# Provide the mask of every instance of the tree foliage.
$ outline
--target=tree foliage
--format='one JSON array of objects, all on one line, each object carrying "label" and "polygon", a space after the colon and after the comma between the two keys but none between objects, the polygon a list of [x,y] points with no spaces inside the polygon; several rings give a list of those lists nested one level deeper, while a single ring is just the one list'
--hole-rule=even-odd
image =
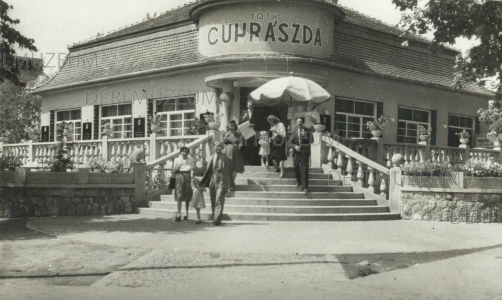
[{"label": "tree foliage", "polygon": [[470,48],[464,56],[459,55],[456,64],[456,73],[454,87],[461,90],[466,82],[476,82],[482,85],[491,80],[491,87],[496,91],[499,101],[502,94],[501,79],[502,57],[502,2],[498,1],[478,0],[391,0],[401,11],[407,11],[401,18],[401,26],[407,33],[420,34],[431,32],[433,37],[432,49],[436,48],[445,44],[454,44],[457,38],[461,37],[479,40],[479,44]]},{"label": "tree foliage", "polygon": [[2,83],[6,80],[10,81],[18,86],[25,87],[26,83],[21,81],[19,77],[21,68],[35,68],[32,62],[28,60],[21,61],[17,56],[14,48],[16,44],[19,49],[26,49],[35,52],[38,50],[34,45],[34,40],[23,36],[19,31],[15,30],[12,26],[20,23],[19,19],[14,20],[8,16],[9,10],[13,9],[13,6],[8,4],[4,1],[0,0],[0,36],[1,40],[0,49],[1,58],[0,63],[0,83]]}]

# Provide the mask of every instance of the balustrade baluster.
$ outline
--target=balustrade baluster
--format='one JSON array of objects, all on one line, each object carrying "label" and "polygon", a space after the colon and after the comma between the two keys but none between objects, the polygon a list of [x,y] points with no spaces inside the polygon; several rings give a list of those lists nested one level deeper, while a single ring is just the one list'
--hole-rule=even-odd
[{"label": "balustrade baluster", "polygon": [[392,148],[390,147],[386,147],[384,152],[386,153],[386,157],[384,158],[386,161],[386,165],[388,168],[392,167],[391,156],[392,158],[391,154]]},{"label": "balustrade baluster", "polygon": [[340,174],[341,176],[345,175],[344,173],[345,165],[346,167],[345,162],[343,158],[343,153],[337,149],[337,151],[336,149],[338,155],[336,156],[338,157],[336,163],[338,167],[339,171],[340,169]]},{"label": "balustrade baluster", "polygon": [[327,157],[328,163],[333,163],[334,158],[333,155],[333,147],[331,146],[327,147],[329,148]]},{"label": "balustrade baluster", "polygon": [[380,188],[381,196],[385,198],[387,198],[387,181],[386,183],[387,178],[387,174],[380,172]]},{"label": "balustrade baluster", "polygon": [[374,168],[373,168],[369,166],[367,167],[368,171],[368,188],[371,193],[375,193],[376,192],[375,185]]},{"label": "balustrade baluster", "polygon": [[357,179],[357,184],[362,187],[364,187],[366,186],[364,182],[364,170],[363,170],[365,166],[366,165],[359,161],[357,161],[358,165],[358,169],[356,177]]},{"label": "balustrade baluster", "polygon": [[160,168],[159,172],[158,177],[160,184],[159,188],[161,188],[165,187],[166,184],[165,167],[166,164],[164,163],[162,164],[160,164]]},{"label": "balustrade baluster", "polygon": [[152,191],[154,189],[153,178],[154,174],[153,173],[153,167],[148,169],[147,168],[148,174],[147,185],[147,189],[148,191]]},{"label": "balustrade baluster", "polygon": [[145,155],[145,162],[149,162],[150,160],[150,145],[149,141],[145,141],[144,143]]},{"label": "balustrade baluster", "polygon": [[351,181],[355,181],[354,174],[353,164],[352,161],[352,157],[346,154],[347,162],[347,166],[346,171],[348,176],[350,176],[351,180]]}]

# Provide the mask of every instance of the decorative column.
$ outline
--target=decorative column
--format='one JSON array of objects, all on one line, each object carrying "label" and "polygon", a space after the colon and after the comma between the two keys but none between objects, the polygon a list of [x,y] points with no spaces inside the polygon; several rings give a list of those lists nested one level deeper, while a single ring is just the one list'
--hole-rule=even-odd
[{"label": "decorative column", "polygon": [[222,131],[226,130],[228,124],[231,117],[232,111],[232,102],[234,98],[233,91],[233,81],[224,81],[222,87],[223,91],[219,98],[221,104],[220,115],[221,120],[220,131]]}]

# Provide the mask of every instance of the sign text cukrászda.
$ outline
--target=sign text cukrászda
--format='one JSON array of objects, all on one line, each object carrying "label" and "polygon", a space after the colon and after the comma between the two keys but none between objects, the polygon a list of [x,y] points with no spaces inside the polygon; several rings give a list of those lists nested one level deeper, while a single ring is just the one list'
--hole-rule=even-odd
[{"label": "sign text cukr\u00e1szda", "polygon": [[[305,24],[289,23],[280,23],[276,20],[265,25],[255,22],[227,24],[221,24],[216,26],[212,26],[209,30],[208,37],[208,41],[210,45],[215,45],[218,43],[223,43],[238,42],[240,38],[251,42],[256,41],[274,42],[310,45],[322,47],[321,28],[312,28]],[[260,19],[256,14],[251,14],[253,18]],[[273,14],[275,20],[278,16]]]}]

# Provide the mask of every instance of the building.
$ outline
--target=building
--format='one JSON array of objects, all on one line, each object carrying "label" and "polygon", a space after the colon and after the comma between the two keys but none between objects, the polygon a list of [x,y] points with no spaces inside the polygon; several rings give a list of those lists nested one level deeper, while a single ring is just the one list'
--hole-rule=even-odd
[{"label": "building", "polygon": [[[476,119],[477,108],[485,107],[492,94],[472,83],[461,92],[451,90],[454,72],[453,67],[457,51],[446,48],[432,54],[427,40],[414,36],[403,39],[398,29],[331,2],[318,0],[285,0],[281,1],[253,0],[199,0],[140,23],[69,47],[70,52],[60,71],[46,83],[35,88],[34,93],[42,96],[42,129],[44,141],[53,141],[57,124],[62,121],[74,121],[75,140],[101,139],[101,126],[109,122],[113,125],[114,138],[144,137],[151,134],[148,117],[156,113],[162,115],[162,135],[173,136],[183,135],[186,122],[205,113],[220,109],[224,117],[222,129],[230,118],[238,117],[245,106],[250,92],[270,79],[292,75],[311,79],[322,85],[332,96],[331,100],[317,107],[330,131],[338,131],[341,137],[367,138],[371,136],[365,125],[368,120],[382,115],[390,120],[382,136],[386,143],[418,143],[417,129],[420,124],[432,127],[431,145],[458,146],[458,139],[454,134],[464,128],[476,135],[486,134],[486,130]],[[258,103],[257,109],[262,118],[274,113],[284,121],[302,113],[304,107],[289,108]],[[216,98],[223,104],[218,109]],[[407,39],[408,46],[402,46]]]}]

